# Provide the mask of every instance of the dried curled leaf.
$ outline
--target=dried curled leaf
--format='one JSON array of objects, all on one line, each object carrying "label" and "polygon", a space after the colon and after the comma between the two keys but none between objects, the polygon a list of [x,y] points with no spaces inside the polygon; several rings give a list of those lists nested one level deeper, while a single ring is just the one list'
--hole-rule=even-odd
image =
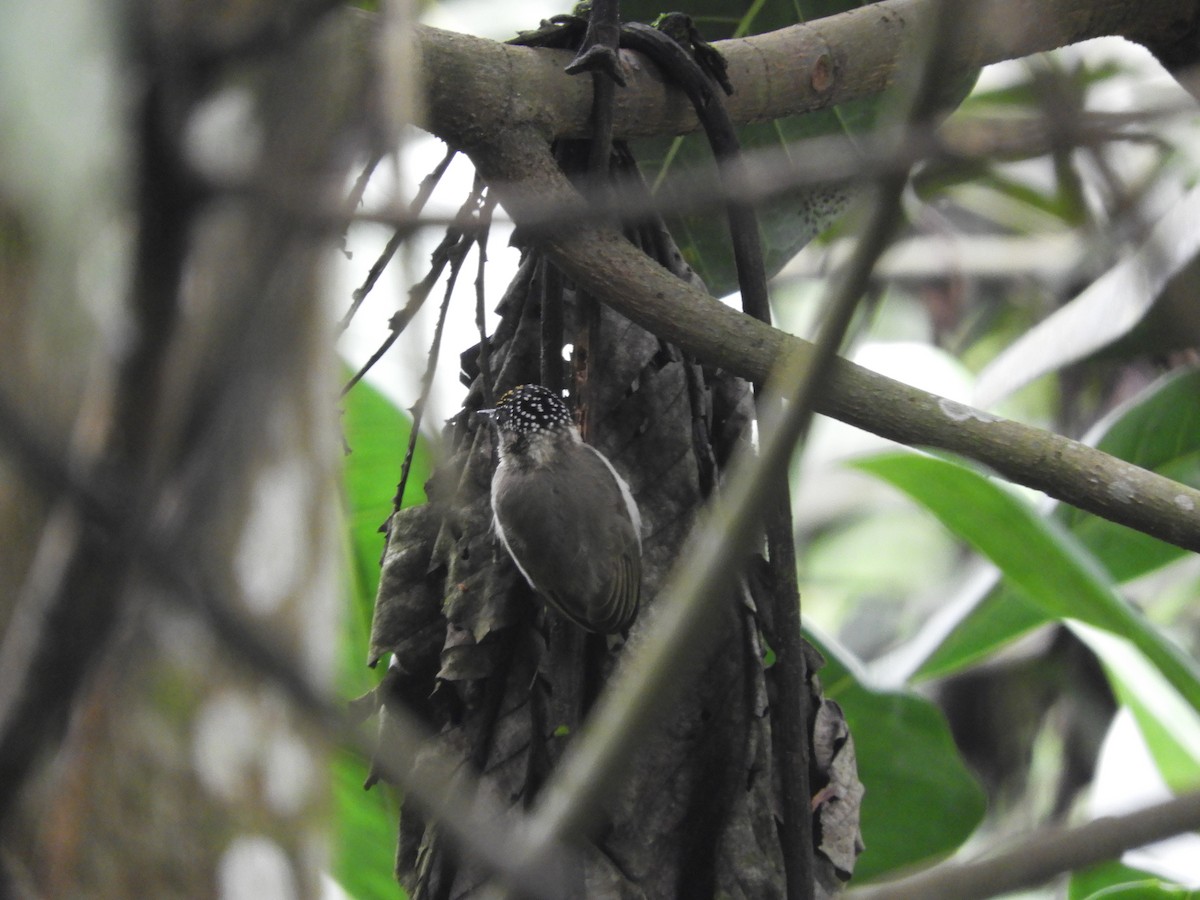
[{"label": "dried curled leaf", "polygon": [[373,668],[384,654],[393,653],[403,662],[414,657],[428,656],[427,645],[440,641],[444,625],[441,614],[441,581],[432,554],[440,522],[439,511],[431,504],[399,510],[389,519],[387,539],[371,630],[367,664]]},{"label": "dried curled leaf", "polygon": [[857,857],[864,849],[860,828],[861,803],[866,789],[858,779],[854,743],[840,706],[832,700],[823,700],[817,709],[813,729],[813,764],[825,784],[817,788],[813,801],[819,855],[833,865],[838,880],[845,881],[851,877]]}]

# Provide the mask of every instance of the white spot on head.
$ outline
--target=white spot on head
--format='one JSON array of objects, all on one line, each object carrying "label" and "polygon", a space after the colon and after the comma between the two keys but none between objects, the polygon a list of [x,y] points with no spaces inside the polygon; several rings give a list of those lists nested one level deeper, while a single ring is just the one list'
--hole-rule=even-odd
[{"label": "white spot on head", "polygon": [[260,900],[265,897],[274,900],[290,900],[299,896],[292,861],[277,843],[262,835],[242,835],[234,838],[219,860],[217,876],[220,900]]},{"label": "white spot on head", "polygon": [[1195,510],[1195,504],[1192,498],[1186,495],[1180,494],[1175,496],[1174,501],[1176,506],[1185,511],[1190,512]]},{"label": "white spot on head", "polygon": [[962,423],[973,419],[985,424],[993,423],[999,421],[998,417],[958,402],[945,398],[939,398],[938,406],[942,413],[953,421]]},{"label": "white spot on head", "polygon": [[1134,499],[1137,493],[1132,483],[1125,479],[1118,479],[1109,484],[1109,494],[1121,502],[1128,502]]},{"label": "white spot on head", "polygon": [[548,389],[540,385],[528,384],[515,387],[500,398],[495,408],[493,420],[499,431],[526,434],[547,431],[564,426],[574,426],[574,421],[569,410],[563,400]]}]

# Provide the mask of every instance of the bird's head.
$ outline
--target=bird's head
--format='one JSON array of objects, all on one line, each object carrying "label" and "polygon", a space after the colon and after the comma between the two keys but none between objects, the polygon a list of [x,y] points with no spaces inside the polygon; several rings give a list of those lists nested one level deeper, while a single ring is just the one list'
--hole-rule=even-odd
[{"label": "bird's head", "polygon": [[562,399],[546,387],[535,384],[523,384],[503,394],[493,409],[480,411],[491,419],[498,435],[501,458],[522,457],[536,463],[544,463],[562,442],[578,443],[579,437],[572,414]]}]

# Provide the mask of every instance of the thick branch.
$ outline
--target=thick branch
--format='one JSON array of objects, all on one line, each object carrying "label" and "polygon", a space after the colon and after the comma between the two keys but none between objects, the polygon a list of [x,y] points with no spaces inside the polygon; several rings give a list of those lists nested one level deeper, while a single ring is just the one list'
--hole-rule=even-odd
[{"label": "thick branch", "polygon": [[[897,382],[840,359],[830,374],[827,393],[816,404],[819,412],[900,443],[948,450],[983,463],[1011,481],[1033,487],[1074,506],[1194,551],[1200,551],[1200,492],[1053,433],[991,415]],[[543,248],[575,283],[646,329],[704,361],[759,382],[789,354],[811,355],[813,345],[742,314],[683,282],[639,252],[612,229],[582,226],[557,229],[538,238]],[[495,136],[491,145],[473,154],[477,166],[494,187],[518,224],[535,203],[565,203],[578,200],[538,134],[507,131]]]},{"label": "thick branch", "polygon": [[[744,39],[719,42],[717,46],[726,57],[735,92],[727,104],[733,121],[742,124],[799,114],[875,93],[889,86],[900,69],[910,61],[916,20],[929,9],[929,0],[886,0],[846,13]],[[489,143],[500,130],[531,128],[545,138],[586,136],[590,128],[591,82],[564,74],[572,54],[513,46],[430,28],[421,28],[418,39],[428,91],[428,112],[423,126],[452,145],[469,151]],[[943,62],[945,71],[968,71],[990,63],[1026,56],[1098,36],[1123,36],[1164,54],[1190,31],[1197,16],[1196,0],[977,0],[971,9],[979,25],[960,29],[967,38],[957,43]],[[629,87],[616,91],[614,138],[684,133],[699,127],[687,98],[664,82],[657,70],[634,54],[624,53]]]}]

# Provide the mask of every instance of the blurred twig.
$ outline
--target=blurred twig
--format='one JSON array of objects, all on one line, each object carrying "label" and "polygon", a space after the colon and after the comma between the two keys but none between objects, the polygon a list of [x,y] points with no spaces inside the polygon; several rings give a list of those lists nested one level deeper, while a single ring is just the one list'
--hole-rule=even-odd
[{"label": "blurred twig", "polygon": [[[365,759],[374,759],[382,774],[397,784],[426,811],[440,819],[458,845],[470,851],[473,859],[497,872],[527,895],[555,900],[564,895],[554,867],[535,870],[518,866],[520,833],[504,824],[509,813],[484,798],[457,762],[422,752],[433,743],[418,718],[391,704],[388,713],[398,743],[379,744],[359,731],[358,719],[312,684],[297,661],[261,625],[239,610],[247,608],[246,602],[208,585],[199,573],[189,568],[189,556],[176,548],[187,544],[187,536],[169,528],[149,529],[139,545],[131,549],[130,564],[164,589],[154,595],[199,618],[243,664],[281,689],[299,711]],[[0,396],[0,447],[34,487],[50,496],[61,495],[90,527],[113,536],[128,533],[135,527],[128,507],[119,502],[127,490],[115,483],[105,492],[73,473],[59,450],[35,432],[6,397]],[[556,851],[568,859],[570,851],[561,847]]]},{"label": "blurred twig", "polygon": [[947,863],[920,874],[849,891],[843,896],[849,900],[979,900],[1034,887],[1061,873],[1082,869],[1094,864],[1118,858],[1125,852],[1172,836],[1200,828],[1200,792],[1194,792],[1129,814],[1099,819],[1076,828],[1048,828],[1037,831],[1006,851],[978,861]]}]

